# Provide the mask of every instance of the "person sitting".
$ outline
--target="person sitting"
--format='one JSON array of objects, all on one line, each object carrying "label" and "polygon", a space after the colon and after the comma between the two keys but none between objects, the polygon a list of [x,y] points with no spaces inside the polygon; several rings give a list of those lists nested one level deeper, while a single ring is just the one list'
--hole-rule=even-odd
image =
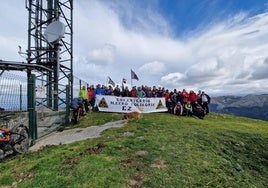
[{"label": "person sitting", "polygon": [[175,105],[173,104],[172,103],[171,96],[172,98],[173,92],[169,93],[167,96],[167,94],[163,97],[165,97],[165,101],[167,110],[167,112],[173,114],[173,109]]},{"label": "person sitting", "polygon": [[169,111],[170,109],[170,112],[174,114],[174,109],[177,104],[177,102],[178,102],[176,97],[176,93],[171,92],[169,96],[170,104],[169,109],[170,107]]},{"label": "person sitting", "polygon": [[192,116],[193,112],[191,101],[188,101],[184,106],[186,114],[186,116]]},{"label": "person sitting", "polygon": [[175,115],[179,115],[182,116],[183,112],[183,107],[181,103],[179,102],[178,101],[174,108],[173,112]]},{"label": "person sitting", "polygon": [[205,115],[205,111],[202,107],[198,102],[195,102],[195,104],[194,102],[192,106],[193,110],[193,115],[199,118],[200,119],[204,119]]}]

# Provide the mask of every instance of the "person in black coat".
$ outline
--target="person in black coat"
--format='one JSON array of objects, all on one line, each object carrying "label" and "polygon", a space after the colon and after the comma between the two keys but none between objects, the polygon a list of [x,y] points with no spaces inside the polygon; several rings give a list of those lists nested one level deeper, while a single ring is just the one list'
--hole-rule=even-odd
[{"label": "person in black coat", "polygon": [[204,109],[206,114],[210,113],[209,112],[209,106],[208,106],[210,103],[210,99],[211,99],[209,95],[207,95],[203,90],[200,97],[202,102],[201,105],[202,103],[202,108]]}]

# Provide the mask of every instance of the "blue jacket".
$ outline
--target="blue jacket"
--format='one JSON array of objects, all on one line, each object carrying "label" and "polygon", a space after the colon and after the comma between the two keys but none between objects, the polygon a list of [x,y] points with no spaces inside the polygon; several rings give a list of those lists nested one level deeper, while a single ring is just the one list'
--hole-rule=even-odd
[{"label": "blue jacket", "polygon": [[75,98],[71,101],[70,106],[72,109],[78,109],[80,107],[84,109],[84,106],[82,98],[78,97],[80,98]]},{"label": "blue jacket", "polygon": [[97,95],[104,95],[105,93],[104,89],[100,88],[96,88],[94,92],[94,97]]}]

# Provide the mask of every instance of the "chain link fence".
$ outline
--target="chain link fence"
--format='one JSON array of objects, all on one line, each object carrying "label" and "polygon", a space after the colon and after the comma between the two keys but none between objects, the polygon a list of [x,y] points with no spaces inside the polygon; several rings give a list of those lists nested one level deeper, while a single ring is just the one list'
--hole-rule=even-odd
[{"label": "chain link fence", "polygon": [[[27,75],[19,72],[18,74],[5,71],[0,75],[0,112],[1,110],[10,111],[27,111]],[[47,102],[47,101],[43,99],[46,98],[46,91],[40,80],[36,80],[36,95],[37,101],[36,103],[37,109],[42,108],[43,104]],[[73,97],[77,97],[79,92],[83,85],[88,86],[89,86],[87,82],[82,80],[77,77],[73,76]],[[59,90],[64,90],[66,86],[64,85],[59,85]],[[60,100],[59,103],[59,107],[64,108],[66,107],[64,103],[63,105]],[[63,99],[66,96],[62,96]]]},{"label": "chain link fence", "polygon": [[89,87],[88,86],[90,85],[88,83],[82,80],[77,77],[74,76],[73,79],[73,97],[78,97],[79,92],[82,87],[83,86]]},{"label": "chain link fence", "polygon": [[[16,113],[19,118],[15,119],[23,120],[23,124],[28,125],[29,120],[27,113],[27,102],[28,98],[27,94],[28,83],[27,74],[24,72],[18,72],[2,71],[0,74],[0,114],[11,113]],[[58,101],[58,110],[56,111],[51,108],[51,101],[53,100],[48,97],[46,88],[42,79],[36,79],[35,87],[35,106],[37,111],[36,115],[38,138],[39,138],[57,130],[65,121],[66,109],[66,105],[64,101],[66,101],[66,93],[62,92],[65,90],[66,92],[66,85],[58,85],[59,93],[59,99],[63,99]],[[83,85],[88,86],[88,83],[82,80],[77,77],[73,77],[73,97],[77,97],[80,90]],[[11,123],[12,121],[8,122]]]},{"label": "chain link fence", "polygon": [[26,111],[27,109],[27,78],[25,73],[25,75],[21,74],[14,74],[6,71],[1,74],[0,79],[0,110],[11,111]]}]

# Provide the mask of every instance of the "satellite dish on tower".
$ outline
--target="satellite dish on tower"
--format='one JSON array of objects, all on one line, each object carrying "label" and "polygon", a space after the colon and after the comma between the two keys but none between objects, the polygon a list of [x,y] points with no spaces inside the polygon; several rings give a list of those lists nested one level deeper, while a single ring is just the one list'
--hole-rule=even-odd
[{"label": "satellite dish on tower", "polygon": [[65,32],[65,26],[62,22],[58,21],[53,21],[55,22],[50,23],[47,27],[44,33],[44,36],[49,43],[53,43],[57,41],[58,40],[59,40],[64,36]]}]

